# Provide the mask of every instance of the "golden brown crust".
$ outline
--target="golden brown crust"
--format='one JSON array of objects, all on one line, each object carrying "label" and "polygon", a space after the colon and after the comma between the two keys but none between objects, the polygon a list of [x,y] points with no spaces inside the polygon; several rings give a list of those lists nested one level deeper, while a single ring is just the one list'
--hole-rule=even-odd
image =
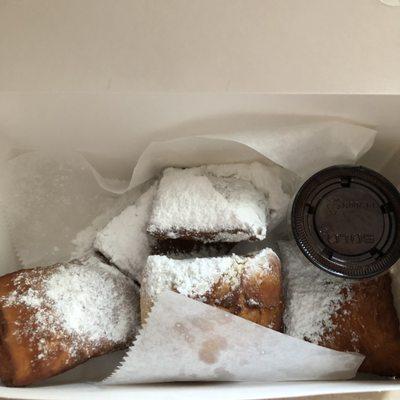
[{"label": "golden brown crust", "polygon": [[[93,357],[126,347],[129,343],[119,344],[104,340],[97,346],[93,346],[93,343],[83,344],[80,348],[76,349],[77,340],[73,336],[63,332],[51,330],[45,330],[40,338],[31,334],[32,324],[32,319],[35,309],[19,304],[7,304],[7,300],[17,288],[14,280],[23,273],[28,275],[41,274],[45,276],[52,273],[56,267],[50,267],[19,271],[0,277],[0,322],[1,326],[0,337],[0,378],[3,383],[9,386],[25,386],[63,372]],[[73,345],[75,350],[73,356],[67,350]],[[42,307],[43,312],[52,312],[50,307]],[[46,357],[41,353],[40,349],[46,347]],[[29,290],[29,284],[24,288]],[[17,287],[21,291],[21,284]]]},{"label": "golden brown crust", "polygon": [[238,287],[232,291],[229,285],[222,280],[215,285],[211,291],[206,297],[205,303],[216,306],[241,317],[266,327],[280,331],[282,330],[283,301],[281,267],[280,262],[276,255],[271,255],[269,260],[270,262],[270,270],[264,274],[246,274],[246,270],[240,277],[240,283]]},{"label": "golden brown crust", "polygon": [[[192,297],[198,299],[207,304],[215,306],[222,309],[263,326],[271,328],[282,332],[283,324],[282,320],[284,307],[283,302],[283,296],[281,266],[280,260],[272,251],[269,257],[269,262],[270,268],[262,273],[250,274],[244,269],[239,278],[239,284],[233,290],[231,285],[222,278],[213,287],[206,295],[200,297]],[[153,300],[147,291],[145,285],[142,285],[140,302],[141,306],[142,323],[145,321],[153,304]],[[176,291],[172,282],[171,283],[170,289]]]},{"label": "golden brown crust", "polygon": [[[14,368],[13,365],[13,361],[8,350],[7,344],[4,339],[9,336],[9,329],[7,325],[7,320],[3,312],[3,308],[0,308],[0,379],[5,382],[9,382],[12,378],[12,372]],[[0,297],[5,292],[0,284]]]},{"label": "golden brown crust", "polygon": [[351,300],[344,303],[338,312],[331,318],[335,327],[332,333],[324,335],[319,344],[337,350],[358,352],[366,356],[365,360],[361,366],[359,371],[388,376],[400,376],[400,327],[391,292],[391,276],[387,274],[380,277],[355,283],[351,288]]}]

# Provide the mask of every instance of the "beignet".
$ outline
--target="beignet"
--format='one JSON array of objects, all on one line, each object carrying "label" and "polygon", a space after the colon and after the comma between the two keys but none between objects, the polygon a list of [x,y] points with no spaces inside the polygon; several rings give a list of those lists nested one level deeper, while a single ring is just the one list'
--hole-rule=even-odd
[{"label": "beignet", "polygon": [[253,184],[249,181],[232,177],[219,177],[207,172],[207,166],[184,169],[174,168],[168,168],[163,172],[154,201],[147,232],[158,239],[186,239],[205,242],[237,242],[247,240],[261,240],[265,238],[267,229],[267,201],[265,195],[255,188]]},{"label": "beignet", "polygon": [[264,249],[253,256],[243,257],[235,255],[222,257],[183,259],[173,259],[166,256],[149,256],[145,269],[141,289],[141,305],[142,321],[144,321],[159,293],[165,290],[174,290],[189,297],[220,308],[261,325],[277,330],[281,330],[283,309],[281,271],[280,261],[275,253],[270,249]]},{"label": "beignet", "polygon": [[399,322],[393,302],[393,298],[391,290],[391,278],[389,274],[375,278],[361,281],[349,280],[332,276],[322,271],[310,263],[299,250],[294,242],[280,242],[280,247],[283,266],[284,283],[286,291],[284,321],[286,334],[320,345],[340,351],[360,352],[366,357],[359,371],[389,376],[400,376],[400,335]]},{"label": "beignet", "polygon": [[135,203],[127,208],[120,214],[111,220],[97,235],[94,244],[94,248],[106,258],[111,263],[138,282],[141,281],[143,267],[150,252],[151,245],[146,230],[156,188],[154,184],[137,199]]},{"label": "beignet", "polygon": [[131,343],[139,323],[139,305],[138,290],[133,282],[115,268],[104,264],[95,257],[91,257],[85,260],[49,267],[42,267],[14,272],[0,278],[0,378],[4,384],[12,386],[24,386],[55,375],[67,370],[93,357],[126,347]]}]

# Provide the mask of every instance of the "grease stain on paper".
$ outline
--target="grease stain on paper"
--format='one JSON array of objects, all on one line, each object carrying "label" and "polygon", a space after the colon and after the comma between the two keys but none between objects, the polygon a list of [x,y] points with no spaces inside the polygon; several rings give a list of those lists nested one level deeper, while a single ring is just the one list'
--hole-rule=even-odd
[{"label": "grease stain on paper", "polygon": [[195,337],[191,334],[188,328],[183,324],[179,322],[177,322],[174,326],[174,330],[178,333],[183,336],[186,342],[190,344],[194,342],[195,341]]},{"label": "grease stain on paper", "polygon": [[219,336],[215,336],[215,337],[205,340],[202,344],[198,354],[201,361],[207,364],[214,364],[218,361],[221,351],[227,349],[227,340],[223,337]]},{"label": "grease stain on paper", "polygon": [[190,323],[195,327],[205,332],[206,331],[213,331],[215,327],[214,324],[214,322],[209,320],[205,317],[192,317],[194,318],[190,318]]}]

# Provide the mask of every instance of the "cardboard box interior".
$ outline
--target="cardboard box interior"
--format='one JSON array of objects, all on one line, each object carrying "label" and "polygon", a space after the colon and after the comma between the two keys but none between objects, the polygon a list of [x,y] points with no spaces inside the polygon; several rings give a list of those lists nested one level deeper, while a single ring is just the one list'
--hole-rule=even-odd
[{"label": "cardboard box interior", "polygon": [[[3,160],[9,157],[13,148],[46,148],[50,149],[67,148],[82,151],[95,166],[106,176],[124,178],[129,177],[137,158],[150,141],[182,136],[242,130],[259,130],[267,126],[291,124],[329,118],[336,118],[361,124],[377,129],[378,135],[373,149],[361,160],[363,164],[379,170],[396,183],[400,183],[396,153],[400,145],[400,96],[368,95],[273,95],[251,94],[167,94],[91,93],[10,93],[0,93],[0,128],[1,138],[0,155]],[[398,383],[390,380],[357,380],[346,382],[254,383],[242,383],[147,385],[115,387],[100,387],[94,384],[73,384],[17,389],[0,387],[0,397],[21,398],[62,399],[77,395],[81,398],[106,398],[112,394],[122,398],[186,398],[191,395],[195,398],[225,399],[268,398],[330,393],[393,390],[400,390]],[[5,225],[0,223],[0,264],[3,274],[18,267]]]}]

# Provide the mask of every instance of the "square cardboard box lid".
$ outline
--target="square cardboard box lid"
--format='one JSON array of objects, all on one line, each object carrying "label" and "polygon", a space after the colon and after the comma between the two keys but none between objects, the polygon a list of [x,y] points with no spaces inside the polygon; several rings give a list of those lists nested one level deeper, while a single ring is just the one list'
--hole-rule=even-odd
[{"label": "square cardboard box lid", "polygon": [[[399,65],[400,7],[391,7],[378,0],[217,0],[113,0],[34,0],[2,0],[0,6],[0,91],[132,91],[139,92],[158,91],[179,92],[183,91],[301,93],[400,93]],[[382,0],[395,5],[396,0]]]}]

